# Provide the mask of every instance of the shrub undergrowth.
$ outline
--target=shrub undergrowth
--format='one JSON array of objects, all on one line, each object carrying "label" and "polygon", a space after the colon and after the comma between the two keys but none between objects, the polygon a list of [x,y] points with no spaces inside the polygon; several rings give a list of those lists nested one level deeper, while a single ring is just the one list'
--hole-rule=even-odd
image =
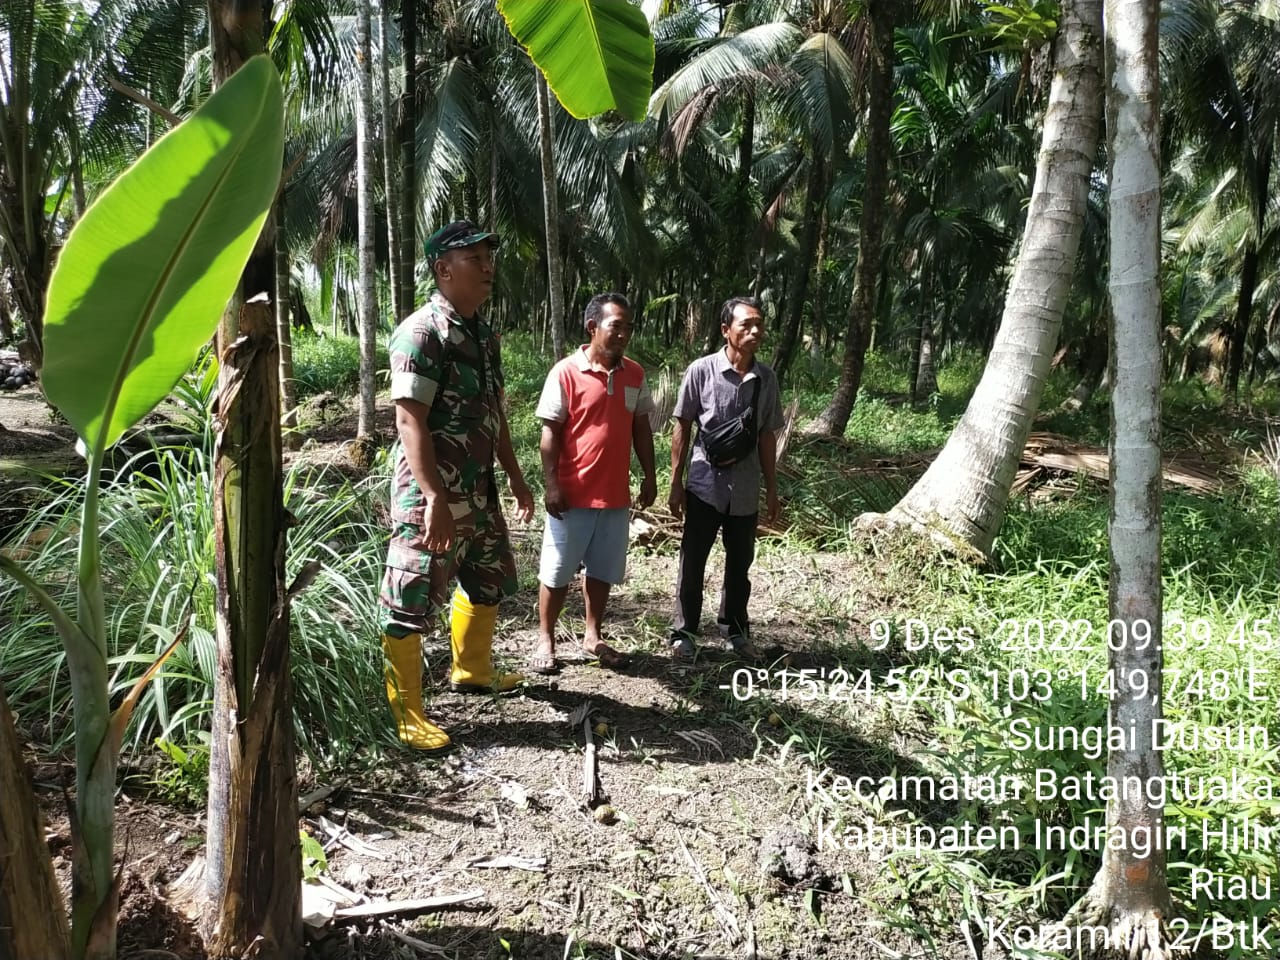
[{"label": "shrub undergrowth", "polygon": [[[186,750],[208,726],[216,652],[214,609],[214,548],[210,458],[198,447],[167,447],[154,451],[136,471],[128,467],[102,492],[103,563],[109,586],[111,696],[121,697],[192,616],[187,636],[144,693],[126,733],[125,748],[147,751],[157,738]],[[385,550],[385,533],[375,505],[384,495],[385,475],[354,485],[337,475],[300,467],[288,472],[285,488],[286,507],[298,522],[289,530],[287,576],[291,580],[305,564],[319,563],[317,578],[292,601],[295,718],[300,744],[318,765],[340,762],[371,743],[394,741],[380,709],[383,695],[376,589]],[[43,722],[51,746],[64,747],[70,735],[70,697],[62,675],[62,647],[43,612],[8,581],[0,583],[0,619],[13,625],[0,638],[0,678],[15,710],[26,720]],[[17,544],[37,544],[25,559],[34,575],[50,586],[55,596],[74,605],[74,577],[80,492],[72,481],[55,481],[51,497],[30,514],[14,538]]]},{"label": "shrub undergrowth", "polygon": [[[344,335],[323,335],[295,329],[293,340],[293,359],[296,396],[299,402],[323,392],[348,393],[359,388],[359,344],[356,338]],[[384,371],[390,366],[385,337],[381,337],[376,348],[376,369]]]}]

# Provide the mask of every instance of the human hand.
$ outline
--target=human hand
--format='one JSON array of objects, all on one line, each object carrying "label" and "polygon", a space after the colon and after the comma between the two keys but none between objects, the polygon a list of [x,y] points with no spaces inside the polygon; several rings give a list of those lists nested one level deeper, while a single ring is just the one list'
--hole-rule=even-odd
[{"label": "human hand", "polygon": [[651,476],[643,478],[638,496],[633,501],[633,506],[637,509],[643,509],[648,507],[654,503],[657,494],[656,479]]},{"label": "human hand", "polygon": [[677,484],[672,486],[668,498],[668,508],[673,517],[680,520],[683,516],[686,499],[686,492],[683,486]]},{"label": "human hand", "polygon": [[549,515],[560,520],[567,507],[565,500],[556,481],[547,483],[544,498],[544,505]]},{"label": "human hand", "polygon": [[446,497],[432,497],[427,500],[424,511],[425,525],[422,542],[425,549],[432,553],[446,553],[452,545],[455,537],[455,522]]},{"label": "human hand", "polygon": [[780,502],[778,497],[777,490],[766,490],[766,520],[771,524],[776,523],[780,515]]},{"label": "human hand", "polygon": [[521,522],[526,523],[532,519],[534,512],[534,505],[532,493],[522,477],[509,477],[509,488],[516,501],[515,517]]}]

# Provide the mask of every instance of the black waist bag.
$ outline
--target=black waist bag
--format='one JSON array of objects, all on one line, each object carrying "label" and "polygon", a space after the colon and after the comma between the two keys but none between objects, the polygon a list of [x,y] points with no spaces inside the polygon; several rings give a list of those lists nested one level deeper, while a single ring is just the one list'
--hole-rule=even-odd
[{"label": "black waist bag", "polygon": [[710,463],[717,468],[726,468],[734,465],[749,456],[756,445],[758,433],[757,412],[760,389],[760,379],[758,375],[754,380],[751,406],[742,414],[712,428],[703,430],[701,434],[702,445]]}]

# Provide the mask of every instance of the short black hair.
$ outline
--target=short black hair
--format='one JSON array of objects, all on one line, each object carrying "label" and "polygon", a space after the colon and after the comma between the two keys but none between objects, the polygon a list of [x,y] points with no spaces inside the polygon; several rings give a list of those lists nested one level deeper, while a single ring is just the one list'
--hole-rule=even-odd
[{"label": "short black hair", "polygon": [[588,301],[584,313],[584,328],[593,322],[598,323],[602,316],[604,306],[611,304],[620,307],[630,313],[631,305],[625,296],[617,292],[606,292],[594,296]]},{"label": "short black hair", "polygon": [[739,304],[755,309],[763,315],[763,307],[761,302],[758,298],[750,296],[736,296],[725,301],[721,308],[720,321],[722,328],[732,325],[734,310]]}]

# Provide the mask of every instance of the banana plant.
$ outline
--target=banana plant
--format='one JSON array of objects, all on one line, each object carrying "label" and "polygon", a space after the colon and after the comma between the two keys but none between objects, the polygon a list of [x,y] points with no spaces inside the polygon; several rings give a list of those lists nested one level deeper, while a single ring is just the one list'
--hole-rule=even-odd
[{"label": "banana plant", "polygon": [[648,107],[655,57],[654,41],[643,12],[627,0],[498,0],[498,7],[511,32],[545,76],[549,87],[569,113],[580,120],[614,109],[629,120],[643,120]]},{"label": "banana plant", "polygon": [[89,208],[70,235],[51,278],[47,299],[43,382],[48,398],[76,429],[87,464],[78,559],[77,611],[67,612],[12,560],[0,556],[0,569],[20,582],[46,610],[65,645],[73,695],[77,787],[71,814],[73,836],[72,957],[105,960],[114,957],[118,882],[113,869],[113,805],[119,746],[136,697],[131,695],[113,714],[109,705],[104,573],[98,524],[100,479],[106,451],[163,399],[209,340],[238,281],[276,193],[283,149],[283,108],[279,75],[269,59],[259,56],[245,65],[187,120],[156,143]]}]

